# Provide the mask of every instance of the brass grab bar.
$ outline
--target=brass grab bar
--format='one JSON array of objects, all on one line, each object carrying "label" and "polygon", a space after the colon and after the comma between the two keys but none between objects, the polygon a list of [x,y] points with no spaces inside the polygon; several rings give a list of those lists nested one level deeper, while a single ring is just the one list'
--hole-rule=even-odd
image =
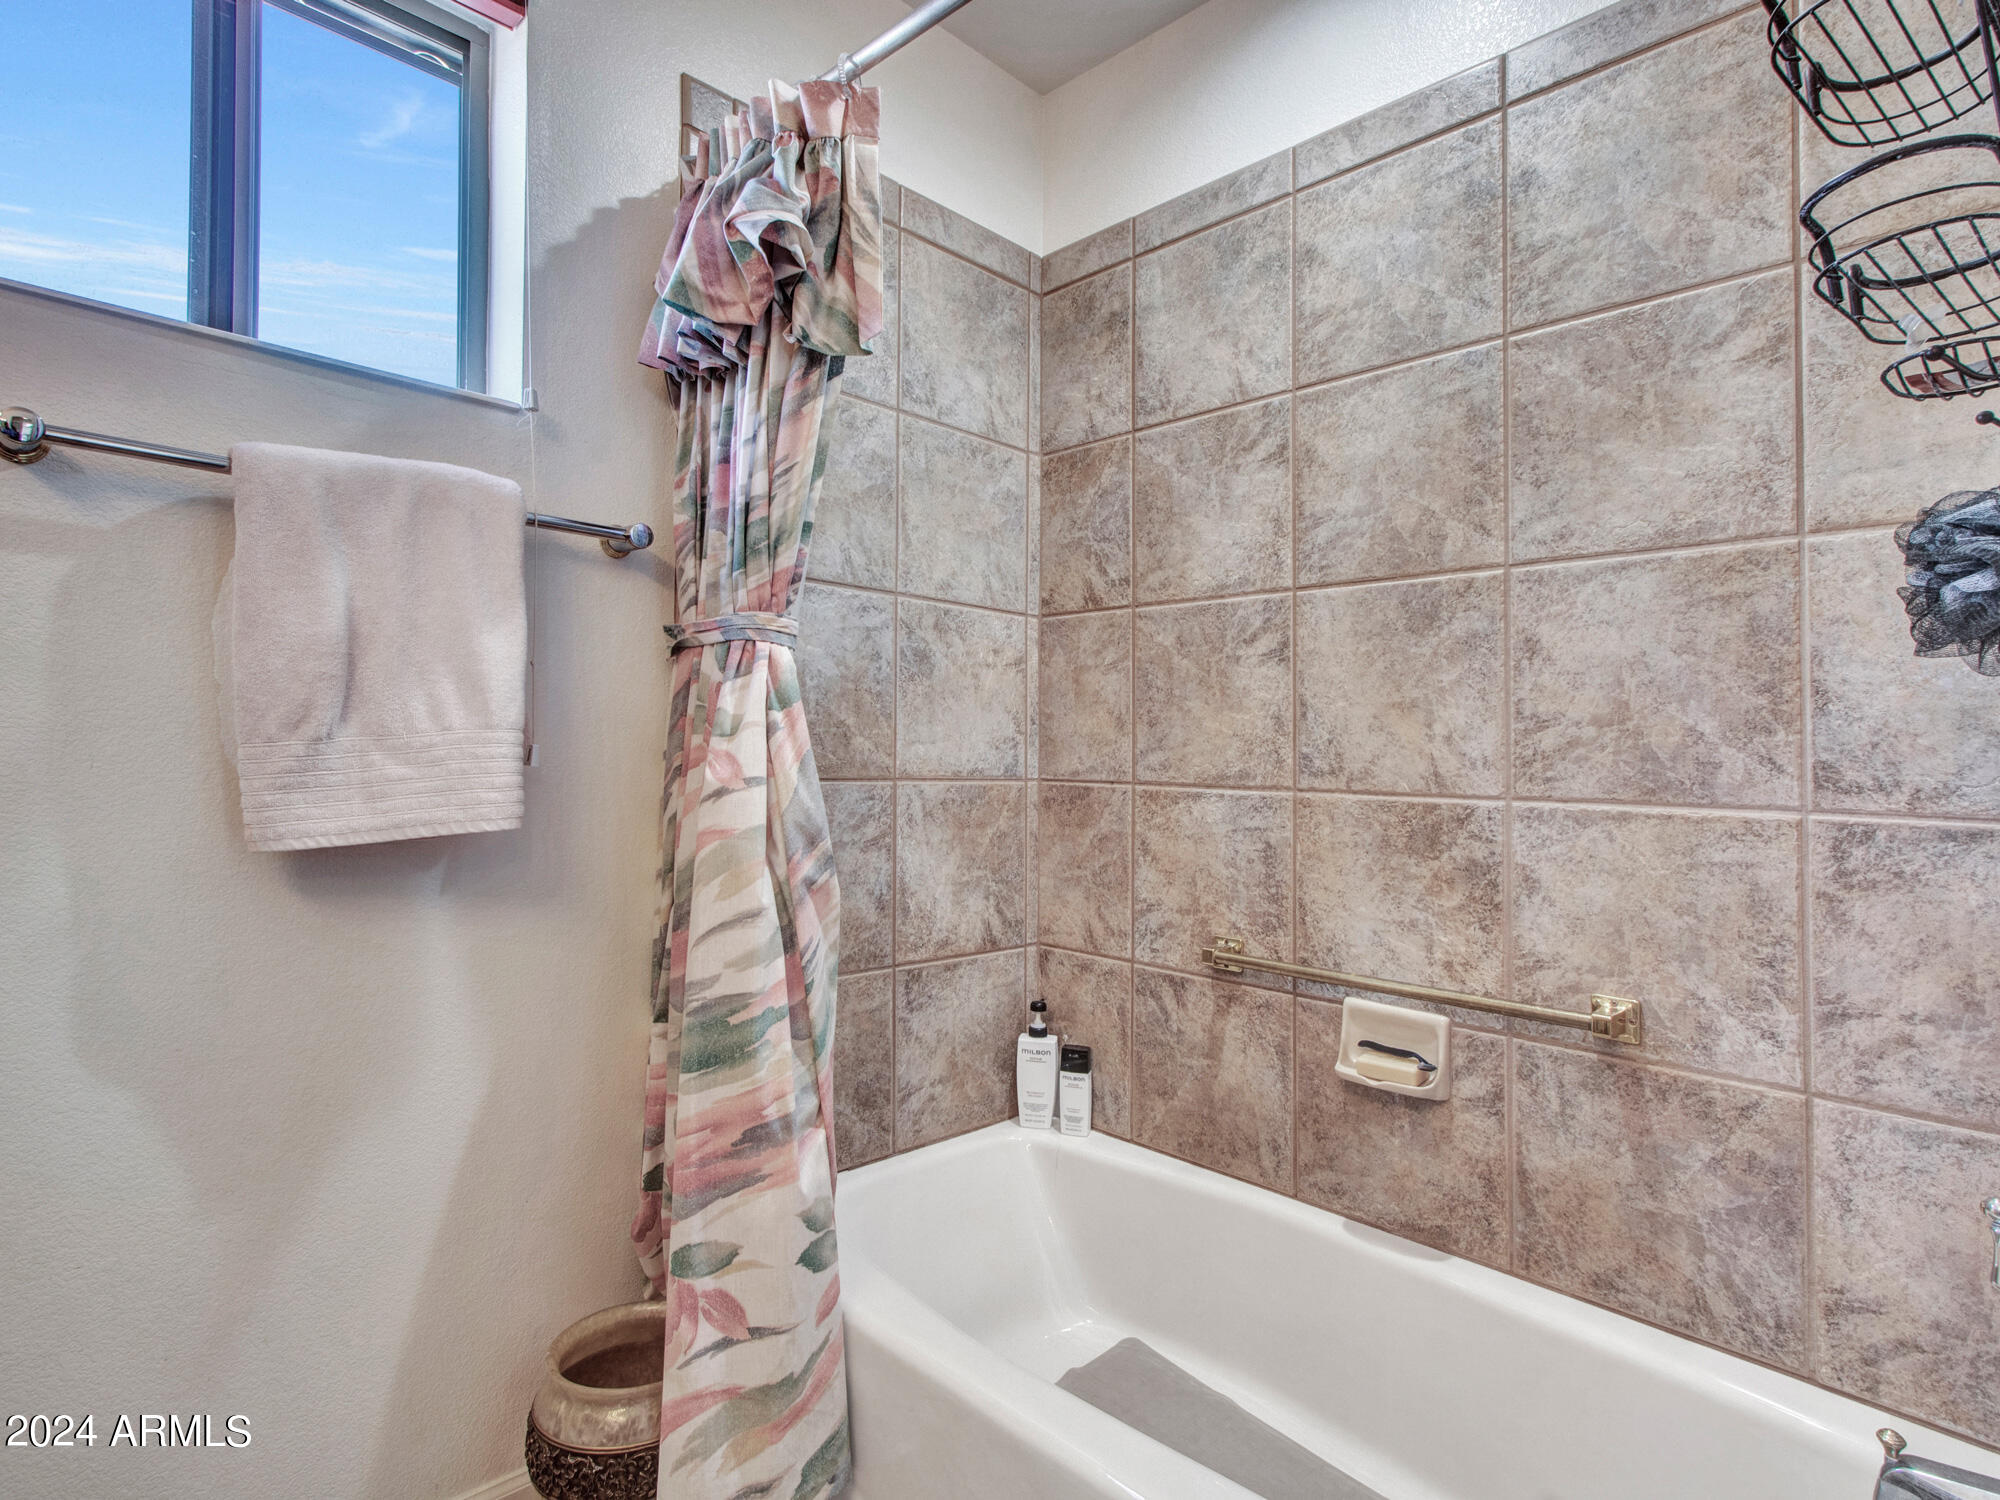
[{"label": "brass grab bar", "polygon": [[1594,1036],[1633,1047],[1643,1045],[1643,1007],[1640,1001],[1599,994],[1592,996],[1589,1012],[1577,1012],[1469,994],[1439,988],[1309,967],[1247,955],[1242,938],[1217,936],[1211,946],[1201,949],[1202,962],[1223,973],[1240,973],[1247,969],[1553,1024],[1587,1030]]}]

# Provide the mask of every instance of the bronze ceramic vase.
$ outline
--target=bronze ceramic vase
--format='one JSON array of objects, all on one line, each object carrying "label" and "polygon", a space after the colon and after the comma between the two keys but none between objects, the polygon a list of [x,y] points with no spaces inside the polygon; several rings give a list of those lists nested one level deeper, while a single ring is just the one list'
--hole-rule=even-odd
[{"label": "bronze ceramic vase", "polygon": [[551,1343],[543,1379],[532,1404],[526,1435],[526,1465],[535,1490],[547,1500],[653,1500],[656,1494],[666,1310],[664,1300],[609,1307],[571,1325]]}]

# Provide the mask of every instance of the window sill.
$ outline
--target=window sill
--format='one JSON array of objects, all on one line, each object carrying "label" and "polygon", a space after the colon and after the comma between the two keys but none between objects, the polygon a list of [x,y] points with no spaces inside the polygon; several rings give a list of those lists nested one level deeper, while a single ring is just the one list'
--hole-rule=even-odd
[{"label": "window sill", "polygon": [[[230,332],[67,293],[33,284],[0,277],[0,291],[19,293],[75,309],[85,314],[132,322],[200,340],[218,343],[316,370],[349,375],[376,384],[515,413],[529,410],[520,401],[438,384],[292,348]],[[15,403],[33,404],[33,391],[0,391],[0,397]]]}]

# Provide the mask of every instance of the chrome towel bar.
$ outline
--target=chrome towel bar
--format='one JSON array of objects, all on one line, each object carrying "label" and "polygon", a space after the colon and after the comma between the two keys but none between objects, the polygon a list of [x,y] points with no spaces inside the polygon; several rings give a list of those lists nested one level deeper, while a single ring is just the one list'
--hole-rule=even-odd
[{"label": "chrome towel bar", "polygon": [[1641,1002],[1607,995],[1592,995],[1589,1012],[1570,1011],[1431,987],[1303,966],[1247,955],[1242,938],[1217,936],[1211,946],[1200,949],[1202,962],[1223,973],[1240,973],[1248,969],[1412,999],[1421,1000],[1585,1030],[1602,1039],[1633,1046],[1643,1045],[1643,1008]]},{"label": "chrome towel bar", "polygon": [[[49,426],[32,410],[14,406],[0,411],[0,455],[17,464],[32,464],[47,456],[50,444],[100,451],[185,467],[224,472],[231,470],[228,456],[158,445],[80,430]],[[608,555],[619,558],[650,546],[654,538],[652,528],[644,523],[621,527],[532,512],[524,518],[528,527],[598,537]]]}]

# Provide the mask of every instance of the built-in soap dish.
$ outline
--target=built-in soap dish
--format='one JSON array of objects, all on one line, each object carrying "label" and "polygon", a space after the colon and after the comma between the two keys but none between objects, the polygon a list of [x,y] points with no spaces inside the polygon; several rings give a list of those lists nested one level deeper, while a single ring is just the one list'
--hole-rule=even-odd
[{"label": "built-in soap dish", "polygon": [[1449,1023],[1446,1017],[1351,997],[1342,1000],[1342,1030],[1335,1072],[1356,1085],[1435,1101],[1450,1097]]}]

